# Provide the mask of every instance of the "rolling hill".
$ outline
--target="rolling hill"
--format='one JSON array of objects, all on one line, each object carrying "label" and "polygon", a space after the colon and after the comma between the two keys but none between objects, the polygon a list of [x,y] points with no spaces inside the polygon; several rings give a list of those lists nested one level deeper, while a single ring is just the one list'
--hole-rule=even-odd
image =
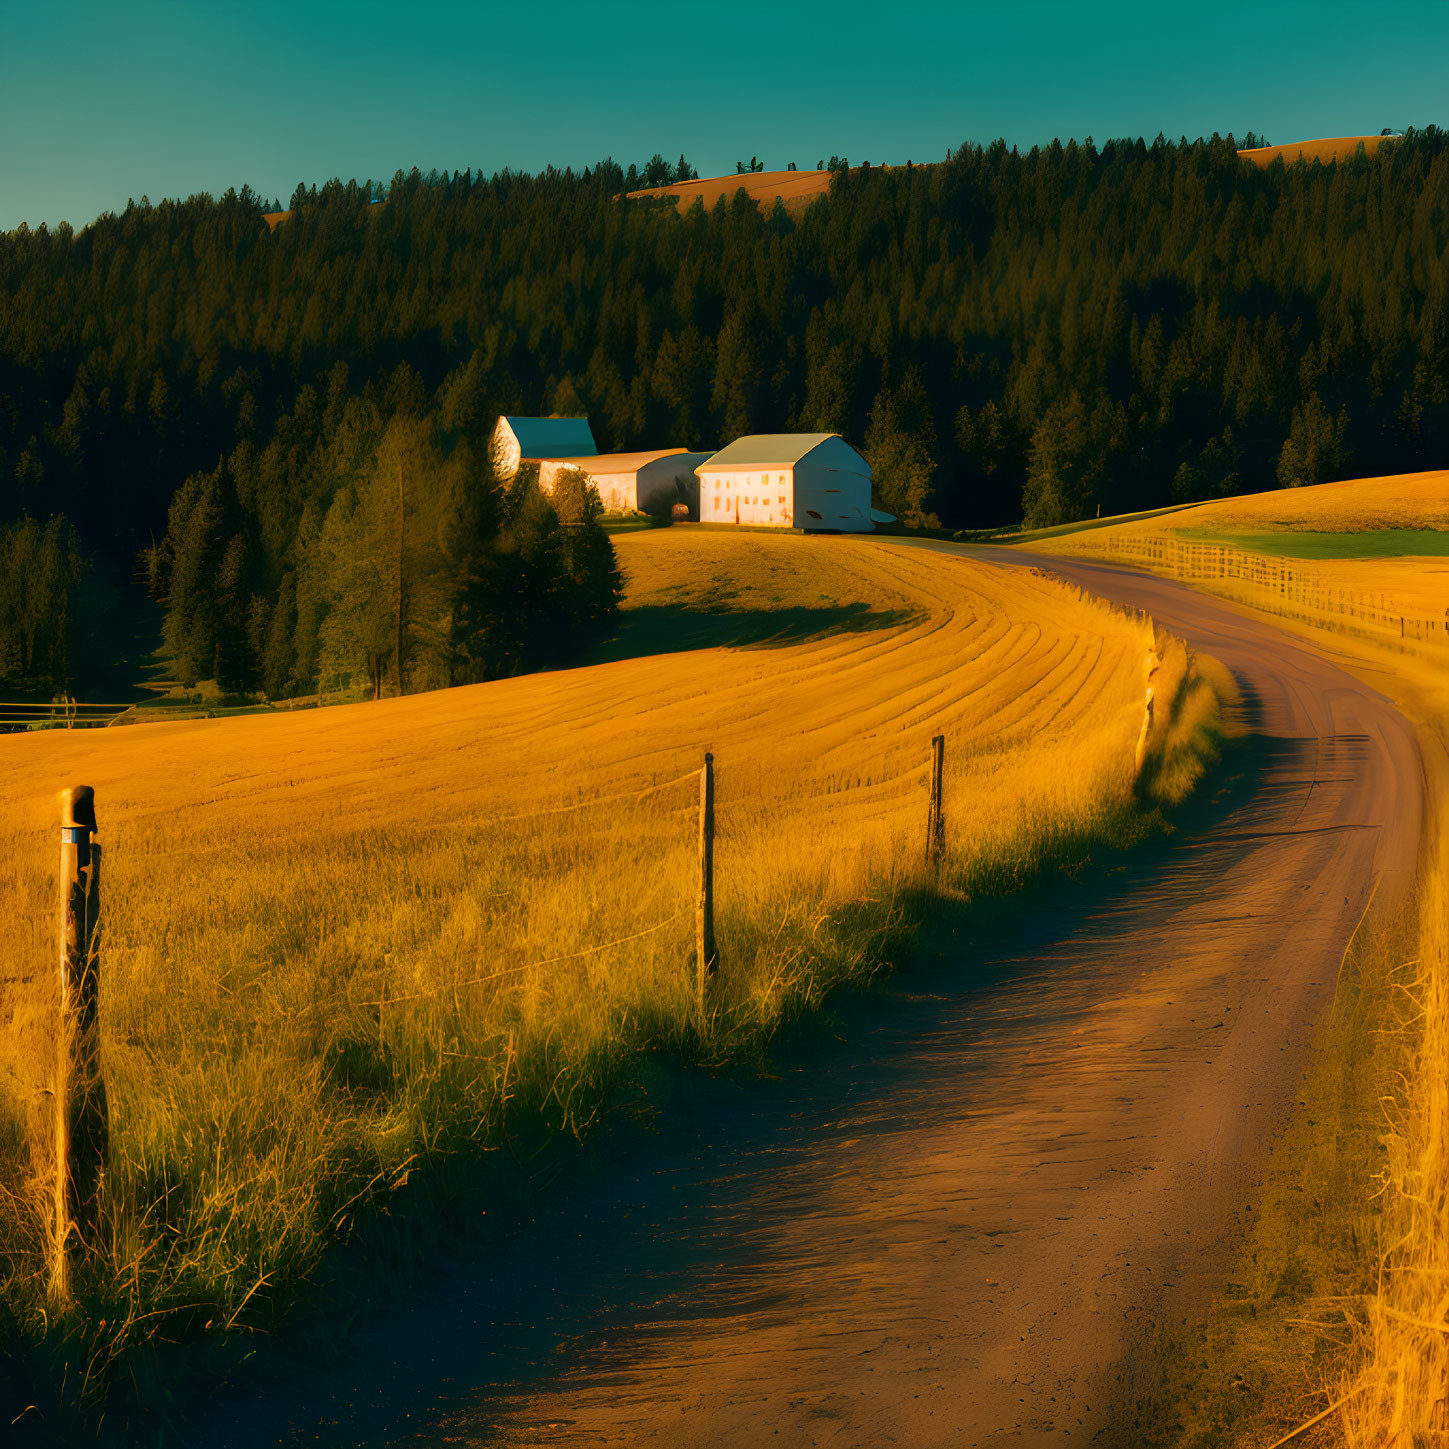
[{"label": "rolling hill", "polygon": [[[960,894],[1009,889],[1052,860],[1079,860],[1097,837],[1141,829],[1135,770],[1148,667],[1181,714],[1159,711],[1146,777],[1171,794],[1190,787],[1179,748],[1217,697],[1145,616],[1115,610],[1056,580],[884,542],[671,530],[618,538],[629,590],[620,627],[590,666],[366,704],[277,715],[16,736],[0,740],[0,917],[13,924],[0,992],[0,1159],[7,1183],[46,1181],[46,1084],[55,1054],[54,839],[58,789],[83,780],[95,787],[104,863],[103,1043],[112,1113],[113,1236],[80,1276],[101,1317],[148,1332],[188,1304],[215,1304],[215,1323],[265,1321],[359,1209],[435,1154],[452,1161],[499,1145],[501,1133],[582,1132],[657,1052],[713,1061],[758,1049],[783,1019],[817,1005],[831,984],[877,971],[930,888]],[[696,1006],[693,965],[699,764],[709,749],[718,768],[717,907],[722,968],[705,1017]],[[19,1196],[0,1205],[0,1280],[17,1321],[43,1326],[43,1303],[23,1290],[43,1235]],[[928,758],[935,733],[947,737],[947,854],[938,883],[923,870]]]},{"label": "rolling hill", "polygon": [[1345,160],[1353,156],[1362,144],[1367,155],[1372,156],[1386,143],[1390,143],[1398,138],[1391,135],[1374,135],[1316,139],[1286,144],[1239,151],[1240,156],[1264,167],[1281,157],[1288,166],[1298,161],[1310,163],[1316,160],[1324,163]]},{"label": "rolling hill", "polygon": [[687,212],[697,199],[710,211],[721,199],[732,198],[740,189],[767,210],[779,198],[790,213],[798,213],[812,201],[828,192],[832,175],[828,170],[791,171],[785,170],[731,175],[679,183],[670,186],[629,192],[628,198],[675,197],[680,213]]}]

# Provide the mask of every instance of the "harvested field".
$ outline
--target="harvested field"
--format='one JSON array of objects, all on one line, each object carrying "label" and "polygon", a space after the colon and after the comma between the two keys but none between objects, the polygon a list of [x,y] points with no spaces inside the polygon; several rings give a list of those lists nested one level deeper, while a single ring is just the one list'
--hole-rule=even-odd
[{"label": "harvested field", "polygon": [[[5,1046],[0,1144],[7,1181],[39,1183],[48,1174],[43,1097],[53,1046],[52,844],[58,788],[81,779],[95,786],[105,860],[103,1043],[112,1111],[112,1216],[106,1243],[80,1273],[82,1298],[113,1327],[92,1350],[103,1357],[179,1312],[191,1328],[267,1321],[371,1197],[403,1183],[422,1160],[488,1151],[504,1129],[582,1132],[625,1085],[645,1049],[714,1061],[757,1044],[841,979],[869,977],[909,925],[928,888],[922,862],[929,739],[947,734],[948,856],[939,889],[1005,891],[1040,867],[1141,830],[1141,803],[1191,789],[1218,697],[1148,619],[1111,610],[1056,581],[861,541],[673,531],[619,538],[630,589],[622,626],[596,666],[317,712],[12,737],[0,742],[0,912],[11,922],[0,1007]],[[695,1012],[692,967],[697,774],[705,749],[717,757],[720,978],[707,1020]],[[42,1310],[34,1273],[43,1237],[20,1192],[0,1213],[5,1300],[32,1332]],[[1149,652],[1157,649],[1159,708],[1142,785],[1133,785]]]}]

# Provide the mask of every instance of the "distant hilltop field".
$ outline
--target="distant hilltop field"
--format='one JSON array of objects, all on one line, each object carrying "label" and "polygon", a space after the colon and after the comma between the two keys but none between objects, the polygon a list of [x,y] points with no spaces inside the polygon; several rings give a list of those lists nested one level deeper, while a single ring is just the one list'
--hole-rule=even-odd
[{"label": "distant hilltop field", "polygon": [[[711,210],[720,199],[732,197],[740,190],[768,210],[778,197],[789,213],[797,214],[812,201],[828,192],[832,171],[816,170],[788,170],[730,174],[718,177],[700,179],[626,192],[627,199],[675,197],[680,213],[688,212],[696,200],[701,200],[706,210]],[[263,214],[263,219],[271,231],[294,214],[290,209]]]},{"label": "distant hilltop field", "polygon": [[1267,146],[1239,151],[1239,156],[1265,167],[1281,157],[1288,166],[1300,161],[1307,164],[1316,160],[1325,163],[1350,159],[1362,144],[1367,155],[1372,156],[1385,143],[1399,139],[1390,133],[1374,135],[1316,139],[1276,146]]},{"label": "distant hilltop field", "polygon": [[[698,199],[708,212],[723,198],[731,198],[740,190],[767,210],[779,199],[789,213],[796,214],[829,191],[833,173],[828,168],[735,173],[626,192],[627,199],[675,197],[679,213],[686,213]],[[1285,163],[1346,160],[1355,154],[1360,143],[1371,157],[1384,142],[1396,139],[1393,135],[1375,135],[1317,139],[1283,145],[1240,150],[1237,154],[1263,167],[1281,156]],[[269,231],[293,215],[291,209],[263,214]],[[892,169],[884,165],[877,169]]]},{"label": "distant hilltop field", "polygon": [[678,183],[667,186],[627,192],[628,198],[676,197],[679,212],[687,212],[697,199],[702,201],[706,210],[711,210],[721,198],[731,197],[742,188],[750,198],[768,209],[779,198],[789,212],[798,212],[829,189],[832,173],[828,170],[784,170],[735,174]]}]

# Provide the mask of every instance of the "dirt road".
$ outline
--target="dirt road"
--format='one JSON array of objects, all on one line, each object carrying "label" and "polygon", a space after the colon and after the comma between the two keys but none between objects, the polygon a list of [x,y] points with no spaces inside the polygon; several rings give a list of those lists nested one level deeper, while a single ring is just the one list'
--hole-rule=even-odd
[{"label": "dirt road", "polygon": [[[1155,1320],[1192,1313],[1225,1270],[1272,1138],[1290,1110],[1310,1039],[1330,1004],[1341,954],[1375,884],[1389,897],[1409,885],[1419,830],[1422,770],[1411,729],[1383,698],[1264,624],[1170,583],[1083,563],[1039,561],[1110,598],[1137,605],[1231,667],[1243,686],[1251,736],[1221,790],[1180,839],[1088,884],[1051,886],[1009,932],[937,937],[931,959],[841,1013],[840,1043],[816,1044],[766,1084],[702,1084],[670,1106],[664,1141],[623,1143],[585,1191],[558,1196],[408,1316],[371,1326],[356,1345],[359,1371],[319,1380],[284,1432],[241,1409],[213,1422],[220,1442],[598,1444],[678,1446],[1087,1444],[1107,1422],[1120,1358]],[[968,828],[969,802],[957,802],[956,828]]]}]

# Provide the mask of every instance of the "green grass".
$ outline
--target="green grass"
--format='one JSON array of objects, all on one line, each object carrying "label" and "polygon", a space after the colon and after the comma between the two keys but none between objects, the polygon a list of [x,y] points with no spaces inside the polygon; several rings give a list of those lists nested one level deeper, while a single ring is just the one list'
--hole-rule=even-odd
[{"label": "green grass", "polygon": [[1449,556],[1449,530],[1415,529],[1378,530],[1350,533],[1289,530],[1260,533],[1219,532],[1180,528],[1177,533],[1186,541],[1231,547],[1247,552],[1303,559],[1366,559],[1400,557]]}]

